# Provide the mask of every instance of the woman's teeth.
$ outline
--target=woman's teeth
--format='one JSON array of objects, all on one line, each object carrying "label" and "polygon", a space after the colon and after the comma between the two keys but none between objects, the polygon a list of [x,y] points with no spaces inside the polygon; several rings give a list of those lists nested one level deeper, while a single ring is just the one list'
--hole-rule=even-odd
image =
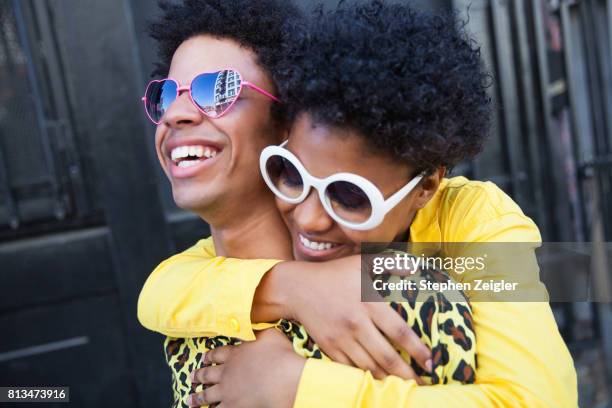
[{"label": "woman's teeth", "polygon": [[318,242],[309,240],[305,237],[300,234],[299,233],[299,238],[302,244],[306,247],[312,250],[318,251],[327,250],[337,245],[328,242],[326,243],[322,242]]},{"label": "woman's teeth", "polygon": [[216,149],[199,145],[192,146],[180,146],[171,150],[171,160],[179,167],[189,167],[194,165],[203,160],[214,158],[217,153]]}]

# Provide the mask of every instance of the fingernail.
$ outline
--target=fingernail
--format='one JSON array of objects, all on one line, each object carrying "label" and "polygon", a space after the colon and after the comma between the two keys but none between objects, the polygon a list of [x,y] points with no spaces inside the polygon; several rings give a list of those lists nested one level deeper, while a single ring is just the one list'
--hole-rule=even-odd
[{"label": "fingernail", "polygon": [[205,359],[207,352],[204,352],[202,357],[201,359],[202,363],[205,363]]},{"label": "fingernail", "polygon": [[432,361],[433,360],[429,359],[425,362],[425,367],[428,372],[431,372],[432,370]]},{"label": "fingernail", "polygon": [[191,372],[189,376],[192,383],[193,382],[195,381],[195,371]]}]

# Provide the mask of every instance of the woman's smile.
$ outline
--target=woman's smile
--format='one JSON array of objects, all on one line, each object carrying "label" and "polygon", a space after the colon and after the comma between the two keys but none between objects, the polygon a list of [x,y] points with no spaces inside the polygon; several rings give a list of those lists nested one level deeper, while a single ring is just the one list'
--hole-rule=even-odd
[{"label": "woman's smile", "polygon": [[302,232],[295,232],[293,236],[294,248],[294,252],[296,259],[315,261],[321,261],[335,259],[341,256],[345,252],[352,252],[349,244],[329,240],[324,237],[314,237]]}]

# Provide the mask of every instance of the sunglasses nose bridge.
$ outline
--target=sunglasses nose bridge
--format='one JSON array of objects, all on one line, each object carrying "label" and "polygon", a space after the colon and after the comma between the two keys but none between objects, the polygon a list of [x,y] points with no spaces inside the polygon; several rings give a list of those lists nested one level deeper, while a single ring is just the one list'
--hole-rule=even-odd
[{"label": "sunglasses nose bridge", "polygon": [[325,191],[328,184],[325,179],[321,179],[316,177],[312,175],[305,169],[302,166],[300,169],[303,185],[303,190],[301,194],[301,198],[298,204],[302,204],[309,199],[313,190],[319,203],[326,212],[328,212],[326,201]]},{"label": "sunglasses nose bridge", "polygon": [[318,178],[312,175],[306,170],[302,168],[300,172],[304,185],[303,197],[302,201],[306,199],[310,194],[312,189],[315,190],[322,203],[325,198],[325,191],[327,184],[324,179]]},{"label": "sunglasses nose bridge", "polygon": [[177,88],[177,95],[179,95],[184,92],[190,91],[190,86],[182,86]]},{"label": "sunglasses nose bridge", "polygon": [[325,182],[325,180],[315,178],[314,181],[316,182],[311,185],[316,189],[320,201],[324,208],[327,206],[327,201],[326,190],[329,183]]}]

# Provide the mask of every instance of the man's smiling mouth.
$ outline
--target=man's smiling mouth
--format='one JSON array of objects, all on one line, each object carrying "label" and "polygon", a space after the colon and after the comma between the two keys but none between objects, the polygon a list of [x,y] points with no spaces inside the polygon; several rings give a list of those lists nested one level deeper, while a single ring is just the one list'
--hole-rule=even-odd
[{"label": "man's smiling mouth", "polygon": [[170,157],[172,161],[177,167],[184,168],[193,166],[207,160],[215,157],[219,150],[211,146],[195,145],[185,145],[173,148],[170,153]]}]

